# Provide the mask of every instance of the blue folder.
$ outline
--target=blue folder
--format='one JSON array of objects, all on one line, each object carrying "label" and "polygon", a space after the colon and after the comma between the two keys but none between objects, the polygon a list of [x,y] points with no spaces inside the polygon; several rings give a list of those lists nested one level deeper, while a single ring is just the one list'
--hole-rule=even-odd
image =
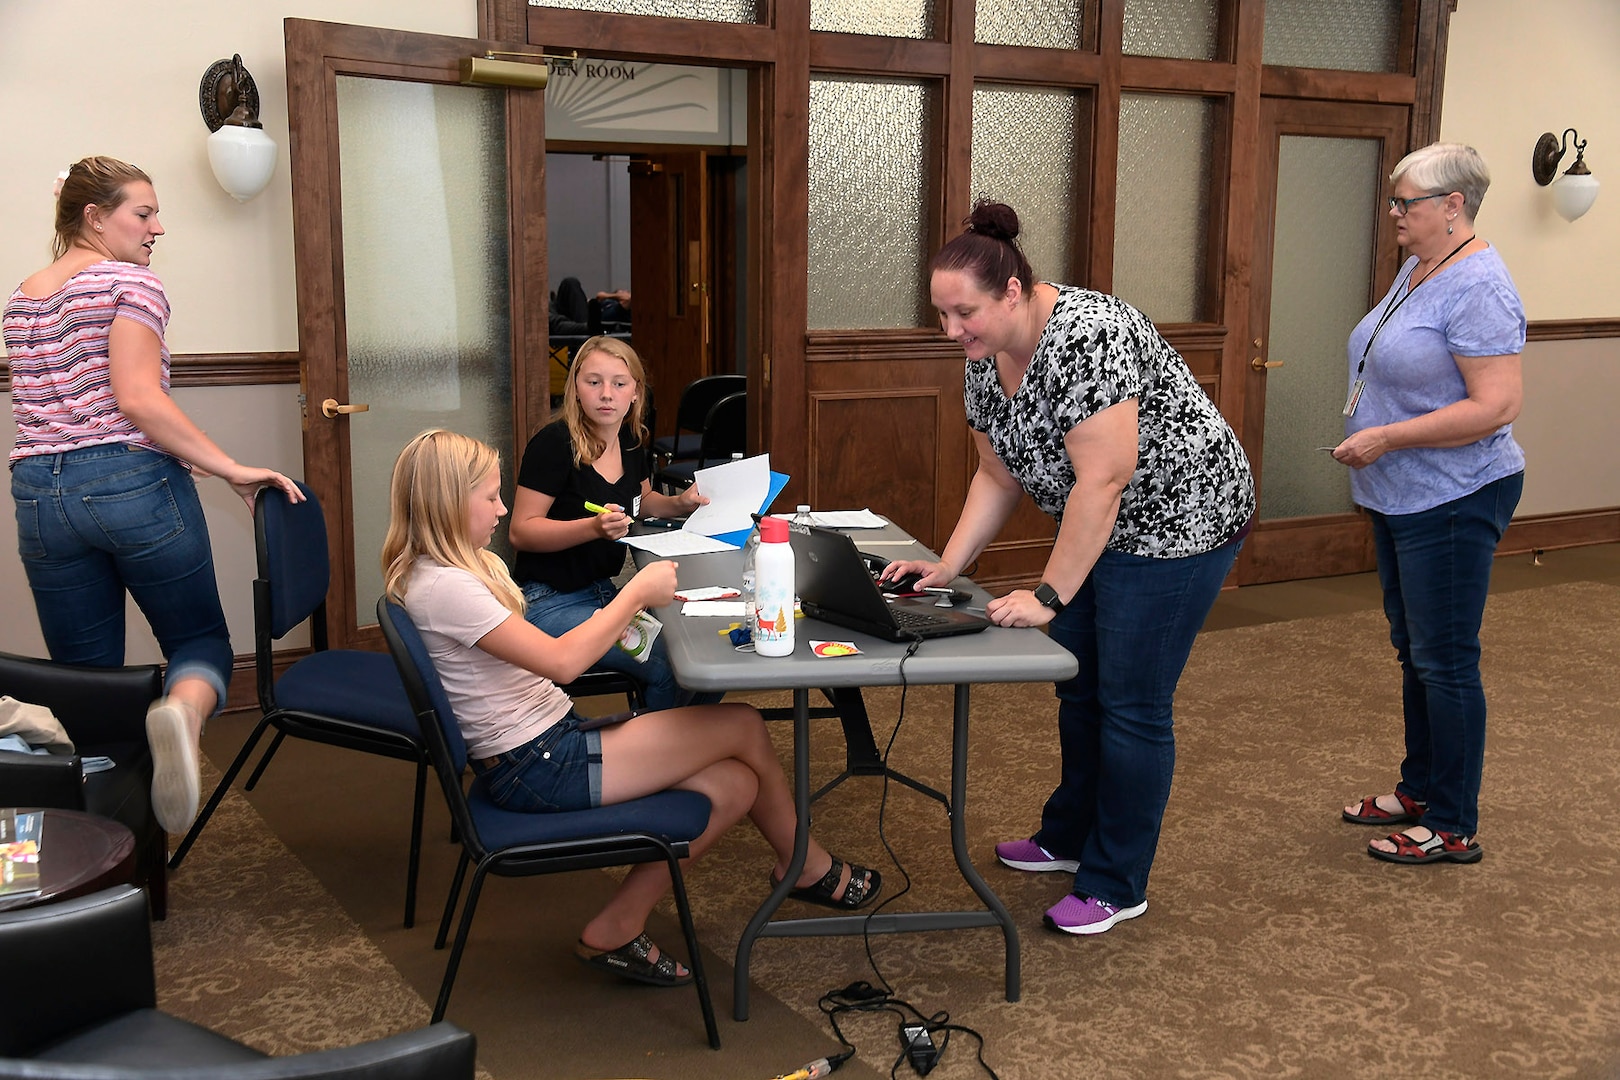
[{"label": "blue folder", "polygon": [[[759,513],[764,515],[790,479],[788,475],[770,471],[770,485],[767,496],[760,508]],[[751,528],[716,535],[714,538],[740,548],[744,545],[751,530]]]}]

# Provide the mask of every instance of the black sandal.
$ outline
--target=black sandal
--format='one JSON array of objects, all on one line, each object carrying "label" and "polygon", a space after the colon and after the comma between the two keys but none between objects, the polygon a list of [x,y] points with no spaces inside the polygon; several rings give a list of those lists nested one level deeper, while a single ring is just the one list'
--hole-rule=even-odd
[{"label": "black sandal", "polygon": [[681,975],[678,962],[669,954],[661,950],[657,961],[648,960],[656,944],[643,932],[638,937],[614,950],[600,952],[580,941],[576,945],[575,953],[578,959],[589,966],[629,979],[661,987],[678,987],[690,983],[693,977],[690,971]]},{"label": "black sandal", "polygon": [[[829,871],[812,886],[795,888],[788,894],[792,898],[838,910],[856,910],[877,896],[881,889],[881,873],[856,864],[850,863],[850,878],[842,896],[835,898],[842,875],[843,862],[833,855]],[[772,876],[771,880],[773,887],[780,883]]]}]

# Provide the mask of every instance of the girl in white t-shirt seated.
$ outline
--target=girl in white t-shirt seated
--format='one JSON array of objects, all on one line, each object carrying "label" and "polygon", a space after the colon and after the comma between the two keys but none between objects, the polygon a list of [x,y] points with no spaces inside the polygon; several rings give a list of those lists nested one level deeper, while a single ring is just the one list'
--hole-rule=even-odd
[{"label": "girl in white t-shirt seated", "polygon": [[[486,548],[506,508],[501,499],[498,454],[486,444],[449,431],[434,428],[412,439],[396,460],[391,486],[391,517],[382,555],[387,596],[404,606],[423,638],[457,717],[477,780],[496,804],[508,810],[530,812],[577,810],[622,802],[671,788],[700,792],[712,802],[708,828],[690,844],[692,858],[700,855],[746,814],[775,851],[774,880],[785,874],[794,845],[796,818],[792,797],[758,710],[744,704],[712,704],[645,713],[618,724],[582,732],[570,698],[555,684],[577,678],[616,642],[638,610],[672,602],[676,584],[675,562],[655,562],[642,569],[605,608],[560,637],[552,637],[524,620],[524,597],[501,559]],[[690,982],[689,969],[658,949],[643,932],[648,914],[672,884],[663,862],[635,865],[601,912],[584,927],[576,950],[585,963],[662,987]],[[835,859],[812,837],[803,874],[791,896],[838,909],[858,909],[879,893],[880,873]]]}]

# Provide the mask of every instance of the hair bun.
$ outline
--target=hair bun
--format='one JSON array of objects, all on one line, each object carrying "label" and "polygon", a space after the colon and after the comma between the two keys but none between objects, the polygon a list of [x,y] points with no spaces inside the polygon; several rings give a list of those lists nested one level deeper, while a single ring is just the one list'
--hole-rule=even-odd
[{"label": "hair bun", "polygon": [[1017,213],[1008,205],[982,197],[975,205],[966,222],[967,231],[995,239],[1011,242],[1019,235],[1020,225]]}]

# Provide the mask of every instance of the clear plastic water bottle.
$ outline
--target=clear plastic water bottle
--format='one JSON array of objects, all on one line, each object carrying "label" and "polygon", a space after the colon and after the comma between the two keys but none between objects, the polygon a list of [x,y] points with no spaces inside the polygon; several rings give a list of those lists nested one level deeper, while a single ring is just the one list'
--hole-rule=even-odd
[{"label": "clear plastic water bottle", "polygon": [[813,521],[811,515],[811,509],[809,504],[798,504],[794,515],[791,524],[808,527],[813,525]]},{"label": "clear plastic water bottle", "polygon": [[757,617],[756,590],[758,549],[761,543],[759,524],[757,518],[743,546],[741,591],[744,608],[744,626],[749,632],[751,636],[757,628]]}]

